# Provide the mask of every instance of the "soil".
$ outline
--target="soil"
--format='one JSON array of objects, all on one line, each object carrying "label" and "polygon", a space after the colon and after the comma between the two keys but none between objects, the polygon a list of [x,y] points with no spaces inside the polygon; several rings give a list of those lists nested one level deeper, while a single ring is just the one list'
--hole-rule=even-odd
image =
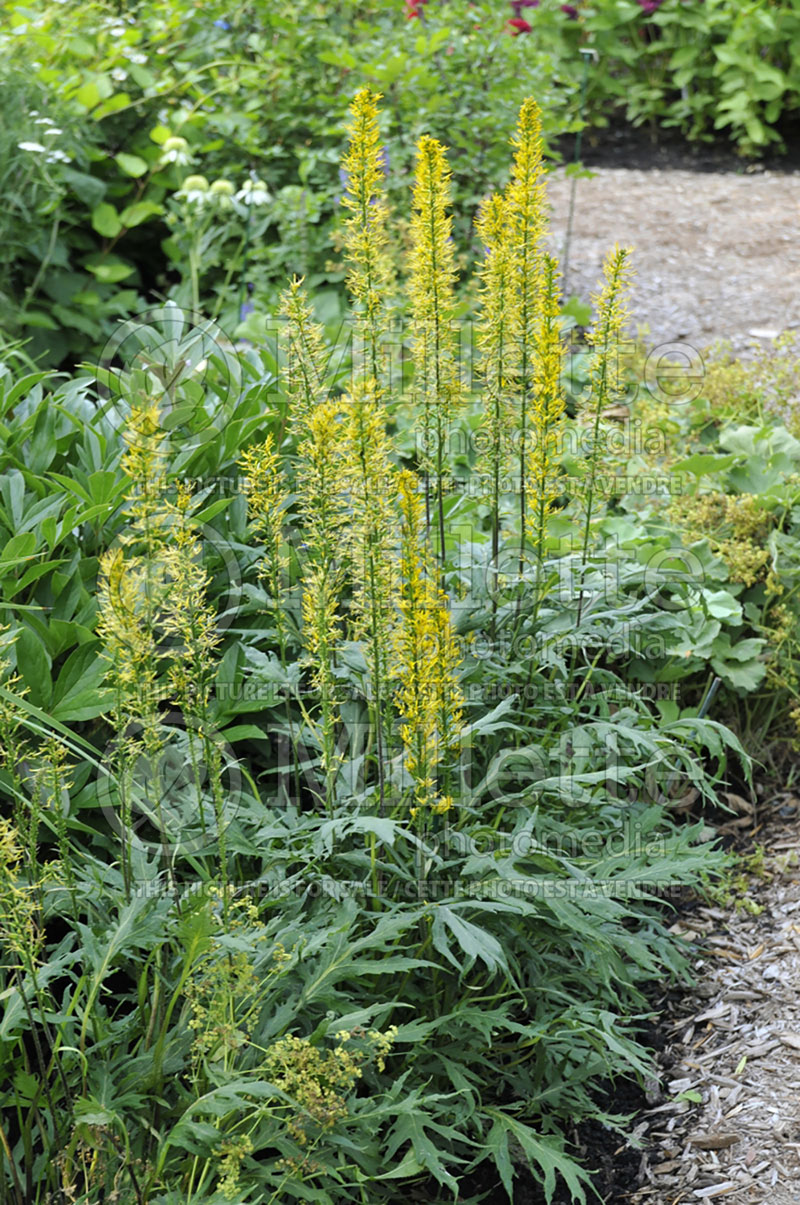
[{"label": "soil", "polygon": [[[674,136],[660,133],[655,143],[647,132],[626,129],[584,136],[582,158],[593,176],[569,179],[561,166],[552,173],[547,187],[552,208],[552,246],[565,268],[565,293],[586,300],[597,291],[604,256],[615,243],[633,247],[632,333],[639,333],[651,348],[682,342],[702,352],[720,340],[729,340],[739,356],[788,329],[800,328],[800,136],[795,134],[787,156],[754,163],[742,160],[726,147],[701,145],[691,150]],[[568,257],[564,255],[571,189],[575,190],[573,223]],[[563,147],[565,161],[572,156]]]}]

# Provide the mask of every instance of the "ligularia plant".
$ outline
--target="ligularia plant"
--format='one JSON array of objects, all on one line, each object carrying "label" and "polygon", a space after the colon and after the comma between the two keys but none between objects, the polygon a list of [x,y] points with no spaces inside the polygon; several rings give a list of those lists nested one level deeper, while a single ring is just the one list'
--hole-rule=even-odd
[{"label": "ligularia plant", "polygon": [[[686,635],[684,612],[656,611],[652,585],[633,555],[616,581],[602,563],[601,422],[624,388],[617,355],[623,332],[628,253],[611,254],[587,352],[589,396],[575,418],[566,409],[559,265],[547,252],[541,122],[534,100],[524,102],[510,152],[511,184],[479,207],[477,288],[456,292],[464,252],[454,244],[447,148],[426,134],[418,142],[408,224],[390,224],[378,94],[360,88],[350,107],[341,233],[352,349],[333,361],[333,323],[312,279],[289,281],[279,307],[282,341],[275,354],[257,344],[255,313],[245,349],[217,345],[199,365],[190,319],[173,313],[166,347],[148,338],[147,371],[120,375],[121,431],[104,411],[79,418],[69,391],[36,403],[39,373],[17,388],[1,373],[0,526],[10,519],[20,530],[2,542],[0,663],[0,948],[0,1200],[136,1204],[389,1205],[398,1200],[513,1200],[520,1176],[586,1205],[590,1178],[570,1144],[576,1123],[590,1116],[611,1131],[627,1121],[597,1104],[599,1083],[653,1071],[630,1018],[649,1009],[642,985],[685,964],[664,924],[658,896],[717,865],[695,826],[678,827],[664,800],[679,775],[711,801],[730,753],[747,758],[721,723],[655,708],[631,685],[585,597],[603,592],[602,621],[618,636],[623,615],[676,641]],[[187,177],[182,201],[203,220],[236,220],[267,192]],[[456,318],[476,303],[476,389],[461,379]],[[514,607],[499,601],[500,565],[508,552],[521,565]],[[394,377],[385,357],[403,295],[409,321]],[[561,450],[577,424],[589,425],[590,450],[578,468]],[[178,405],[174,365],[192,366]],[[577,642],[573,664],[558,645],[566,633]],[[719,589],[719,614],[740,608]],[[204,281],[197,242],[193,290]]]}]

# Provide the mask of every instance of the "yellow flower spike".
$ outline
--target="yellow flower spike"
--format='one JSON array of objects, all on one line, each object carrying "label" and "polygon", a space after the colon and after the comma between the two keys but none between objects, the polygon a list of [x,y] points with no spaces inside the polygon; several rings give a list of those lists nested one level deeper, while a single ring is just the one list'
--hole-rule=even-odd
[{"label": "yellow flower spike", "polygon": [[[593,350],[590,362],[590,406],[585,415],[591,425],[589,450],[586,460],[587,472],[582,486],[585,514],[581,566],[583,570],[588,559],[592,518],[601,448],[600,432],[603,412],[625,392],[621,360],[621,345],[625,323],[628,317],[627,296],[631,276],[630,249],[616,246],[607,255],[603,265],[604,284],[599,296],[593,297],[597,310],[597,319],[588,340]],[[581,588],[578,601],[577,622],[581,619],[584,593]]]},{"label": "yellow flower spike", "polygon": [[303,532],[309,551],[309,559],[323,564],[339,559],[341,531],[345,522],[344,506],[347,486],[342,404],[338,399],[324,400],[305,416],[305,435],[298,445],[298,482],[300,495],[299,504]]},{"label": "yellow flower spike", "polygon": [[539,565],[543,557],[546,521],[559,494],[557,457],[560,444],[560,435],[565,409],[565,398],[561,382],[562,360],[559,273],[556,260],[551,255],[544,255],[542,301],[539,320],[535,332],[536,368],[534,393],[531,403],[531,447],[528,465],[531,501],[527,532],[536,550]]},{"label": "yellow flower spike", "polygon": [[525,536],[528,495],[526,475],[530,437],[530,404],[535,384],[536,332],[539,323],[543,282],[543,246],[547,225],[541,113],[535,101],[529,97],[522,104],[515,133],[512,137],[514,156],[511,179],[506,192],[507,208],[516,300],[511,309],[513,336],[509,366],[513,374],[518,428],[516,471],[519,478],[519,519],[520,537]]},{"label": "yellow flower spike", "polygon": [[[216,816],[219,866],[226,901],[227,883],[221,755],[217,744],[208,737],[207,722],[219,640],[216,611],[207,599],[210,578],[203,565],[200,534],[192,513],[196,505],[190,487],[179,482],[173,501],[167,497],[165,432],[157,405],[146,399],[132,405],[123,435],[127,447],[121,463],[132,481],[125,498],[128,527],[115,546],[100,558],[98,581],[98,634],[105,644],[101,654],[107,663],[105,680],[112,693],[111,719],[118,736],[116,785],[122,835],[122,867],[127,892],[131,888],[132,802],[141,795],[145,807],[163,824],[160,768],[168,726],[164,725],[158,704],[168,695],[185,715],[202,825],[201,773],[206,770]],[[143,756],[149,771],[137,773]]]},{"label": "yellow flower spike", "polygon": [[349,504],[349,521],[345,541],[353,582],[352,614],[353,618],[353,638],[366,641],[366,658],[370,677],[368,706],[376,742],[375,756],[381,811],[385,800],[385,755],[387,751],[389,658],[392,621],[391,603],[396,573],[392,552],[394,521],[391,484],[393,472],[383,410],[378,400],[373,378],[368,378],[364,383],[356,385],[350,398],[346,399],[345,466]]},{"label": "yellow flower spike", "polygon": [[509,459],[516,415],[511,404],[509,375],[507,365],[513,353],[514,330],[511,318],[516,299],[513,258],[509,234],[508,203],[505,197],[496,193],[482,204],[476,224],[476,232],[484,247],[485,256],[478,270],[481,283],[481,315],[477,335],[478,346],[482,353],[481,372],[483,383],[482,427],[486,433],[485,451],[478,462],[485,470],[492,514],[492,564],[496,566],[499,560],[500,501],[503,470]]},{"label": "yellow flower spike", "polygon": [[423,539],[423,506],[416,476],[407,470],[398,475],[400,515],[400,579],[397,602],[399,616],[393,639],[394,653],[395,705],[402,718],[400,733],[405,752],[405,765],[415,784],[415,816],[428,810],[436,799],[436,779],[441,776],[447,784],[453,758],[458,748],[462,727],[462,696],[457,676],[460,659],[445,596],[436,584],[428,546]]},{"label": "yellow flower spike", "polygon": [[279,457],[275,449],[273,436],[268,435],[264,441],[247,449],[238,460],[238,465],[246,475],[245,488],[248,504],[251,530],[264,543],[264,556],[258,571],[259,578],[266,583],[270,593],[272,612],[278,635],[283,661],[287,634],[283,605],[284,581],[288,560],[283,550],[283,527],[288,495],[284,481]]},{"label": "yellow flower spike", "polygon": [[39,908],[36,896],[41,886],[36,881],[28,882],[23,876],[24,852],[18,829],[10,820],[0,817],[0,943],[10,955],[19,955],[22,960],[19,965],[26,971],[31,970],[41,948],[44,936],[38,924]]},{"label": "yellow flower spike", "polygon": [[326,346],[322,327],[314,321],[310,303],[303,289],[303,279],[294,277],[281,299],[280,316],[286,321],[285,346],[287,361],[285,371],[285,391],[289,402],[291,423],[301,431],[309,415],[319,403],[327,398],[326,382],[328,370],[329,352]]},{"label": "yellow flower spike", "polygon": [[313,681],[319,693],[319,724],[326,807],[332,808],[335,777],[339,762],[336,752],[336,729],[339,719],[335,670],[336,653],[341,636],[339,602],[343,585],[342,558],[348,483],[344,417],[340,400],[330,399],[321,402],[305,414],[305,434],[298,447],[299,510],[308,566],[304,578],[302,604],[303,626],[301,635],[307,659],[313,666]]},{"label": "yellow flower spike", "polygon": [[390,294],[394,281],[393,267],[389,255],[388,213],[384,185],[384,158],[378,121],[378,105],[381,95],[363,87],[356,94],[350,107],[349,146],[341,164],[347,183],[341,203],[350,215],[345,221],[345,251],[349,266],[347,285],[360,310],[355,324],[363,346],[357,349],[356,366],[361,365],[359,375],[373,378],[378,388],[380,380],[380,349],[385,321],[386,298]]},{"label": "yellow flower spike", "polygon": [[454,320],[456,274],[452,239],[451,196],[451,178],[443,146],[434,138],[423,136],[418,142],[411,225],[412,250],[409,289],[411,313],[415,392],[422,409],[422,446],[420,459],[425,475],[425,509],[426,531],[430,536],[431,520],[430,476],[434,476],[436,508],[438,513],[438,549],[440,557],[444,557],[444,513],[443,490],[445,446],[450,424],[461,399]]}]

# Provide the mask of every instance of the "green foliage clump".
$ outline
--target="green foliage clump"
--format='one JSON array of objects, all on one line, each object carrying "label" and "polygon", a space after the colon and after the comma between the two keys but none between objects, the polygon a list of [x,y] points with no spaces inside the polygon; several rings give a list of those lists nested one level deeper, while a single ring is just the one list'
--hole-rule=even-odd
[{"label": "green foliage clump", "polygon": [[[369,275],[388,253],[374,96],[360,89],[353,103],[347,187],[352,318],[342,342],[316,323],[300,281],[284,290],[280,336],[234,345],[209,320],[169,303],[136,325],[132,347],[90,373],[0,372],[0,587],[7,625],[0,678],[0,793],[10,816],[0,840],[0,887],[13,923],[4,926],[0,1173],[7,1198],[22,1203],[27,1186],[86,1205],[102,1194],[142,1205],[244,1201],[388,1202],[417,1190],[433,1200],[468,1194],[486,1163],[509,1199],[525,1166],[552,1200],[560,1179],[578,1203],[587,1199],[589,1176],[566,1139],[574,1121],[591,1117],[614,1129],[626,1121],[596,1098],[599,1083],[653,1071],[636,1028],[651,980],[686,972],[685,955],[668,931],[669,895],[720,865],[698,823],[676,824],[669,800],[690,788],[709,806],[731,767],[750,774],[743,742],[699,703],[709,664],[745,707],[758,684],[764,641],[730,637],[756,618],[745,592],[716,548],[692,541],[696,569],[687,572],[679,523],[642,492],[633,455],[625,478],[604,472],[627,382],[618,369],[628,254],[609,254],[590,344],[559,374],[568,327],[557,308],[557,266],[522,219],[541,212],[541,115],[527,99],[514,136],[514,175],[499,207],[518,216],[493,232],[502,272],[481,271],[485,295],[478,346],[497,361],[497,326],[507,319],[513,353],[474,387],[455,361],[449,245],[446,147],[421,137],[408,247],[392,249],[403,270],[375,291]],[[762,500],[778,550],[794,522],[786,472],[797,443],[778,425],[721,431],[724,454],[701,453],[682,470]],[[430,449],[419,436],[443,378],[453,404]],[[478,471],[499,420],[501,474]],[[393,339],[393,318],[406,312],[411,338]],[[507,292],[508,272],[529,287]]]}]

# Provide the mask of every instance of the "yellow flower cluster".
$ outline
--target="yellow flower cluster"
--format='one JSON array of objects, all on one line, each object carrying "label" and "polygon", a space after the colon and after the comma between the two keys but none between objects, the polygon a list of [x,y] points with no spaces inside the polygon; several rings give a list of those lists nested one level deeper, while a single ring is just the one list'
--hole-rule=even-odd
[{"label": "yellow flower cluster", "polygon": [[162,550],[161,559],[167,586],[163,606],[162,626],[165,636],[176,642],[172,650],[168,678],[176,699],[187,714],[200,718],[205,717],[209,705],[211,684],[215,667],[215,654],[220,642],[216,613],[207,600],[211,578],[202,563],[202,548],[191,512],[193,501],[191,489],[182,483],[177,486],[177,501],[165,504],[166,513],[173,519],[170,529],[170,541]]},{"label": "yellow flower cluster", "polygon": [[499,547],[499,504],[502,476],[511,459],[511,447],[516,415],[512,404],[510,375],[512,371],[514,329],[511,316],[518,297],[513,269],[514,263],[508,229],[508,202],[504,196],[496,193],[482,205],[475,229],[484,247],[485,255],[479,269],[482,312],[477,339],[482,355],[481,371],[484,384],[482,423],[487,435],[485,452],[482,458],[492,508],[493,562],[497,564]]},{"label": "yellow flower cluster", "polygon": [[[597,314],[596,323],[589,337],[589,343],[593,350],[590,360],[590,400],[580,419],[588,428],[589,449],[586,456],[582,477],[570,481],[572,492],[582,498],[585,513],[583,537],[582,562],[587,560],[591,535],[593,514],[596,507],[599,486],[598,471],[603,450],[601,436],[604,412],[623,394],[625,386],[620,347],[628,314],[627,296],[630,280],[630,249],[616,246],[607,255],[603,265],[604,285],[599,295],[593,298]],[[581,590],[578,603],[578,623],[581,616],[584,596]]]},{"label": "yellow flower cluster", "polygon": [[343,470],[345,450],[343,446],[344,430],[342,404],[338,399],[323,400],[305,415],[305,434],[298,445],[298,462],[299,508],[304,537],[308,547],[309,559],[316,563],[326,564],[339,560],[341,532],[346,520],[346,514],[343,506],[345,485]]},{"label": "yellow flower cluster", "polygon": [[389,646],[393,621],[391,605],[396,575],[393,553],[394,517],[391,481],[393,473],[382,406],[378,400],[372,377],[364,383],[355,385],[351,397],[346,400],[344,476],[349,512],[344,544],[352,576],[351,633],[353,639],[363,639],[369,675],[368,707],[375,738],[375,756],[380,802],[384,804],[388,684],[389,672]]},{"label": "yellow flower cluster", "polygon": [[541,554],[546,521],[559,490],[556,484],[559,432],[564,412],[559,274],[555,259],[545,254],[546,202],[541,114],[533,99],[523,102],[512,144],[514,151],[511,179],[505,194],[490,197],[482,206],[475,229],[486,250],[480,271],[482,312],[477,340],[482,352],[484,442],[486,450],[483,457],[492,514],[492,563],[498,562],[501,494],[509,487],[500,485],[506,474],[514,481],[518,496],[520,534],[529,538]]}]

